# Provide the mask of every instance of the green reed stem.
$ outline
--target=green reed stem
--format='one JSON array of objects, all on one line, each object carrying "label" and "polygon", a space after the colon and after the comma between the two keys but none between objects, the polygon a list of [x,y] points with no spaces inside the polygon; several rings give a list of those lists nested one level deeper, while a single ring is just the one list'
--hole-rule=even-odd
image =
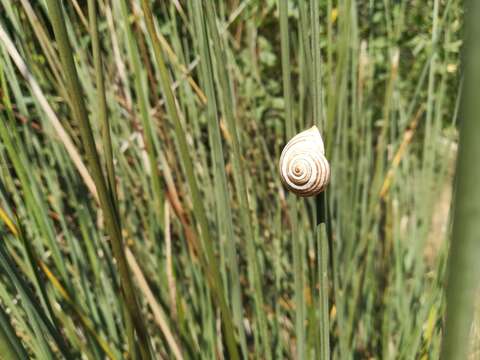
[{"label": "green reed stem", "polygon": [[[306,336],[305,321],[304,280],[302,254],[303,245],[300,236],[298,236],[298,201],[292,193],[288,198],[290,216],[292,225],[291,239],[292,243],[293,256],[295,299],[295,324],[296,340],[297,358],[302,359],[305,357],[305,340]],[[283,90],[286,113],[286,132],[288,140],[295,135],[296,129],[293,112],[291,81],[290,48],[288,23],[287,4],[287,0],[279,0],[280,27],[281,43]]]},{"label": "green reed stem", "polygon": [[[319,282],[320,288],[319,301],[320,325],[320,354],[317,354],[318,358],[325,360],[330,359],[330,333],[329,310],[329,298],[328,294],[329,290],[329,276],[328,272],[329,256],[329,247],[327,235],[327,231],[325,222],[320,222],[316,228],[316,232],[318,255]],[[321,209],[317,209],[317,211],[322,211]]]},{"label": "green reed stem", "polygon": [[221,312],[222,322],[230,358],[236,360],[239,356],[231,312],[225,299],[224,290],[219,270],[218,262],[214,254],[212,238],[210,232],[207,219],[200,192],[193,170],[193,164],[189,154],[187,141],[177,109],[173,92],[171,88],[171,83],[166,65],[163,56],[162,51],[153,21],[153,17],[147,0],[142,0],[142,7],[148,32],[152,42],[166,102],[167,111],[174,124],[181,157],[192,196],[195,215],[198,219],[202,236],[205,260],[204,265],[207,271],[207,278],[214,295],[214,300],[218,303]]},{"label": "green reed stem", "polygon": [[209,26],[212,48],[212,54],[215,59],[216,66],[214,71],[218,74],[218,91],[220,102],[220,108],[224,114],[228,130],[231,135],[231,141],[233,173],[234,182],[237,192],[240,211],[240,221],[244,232],[249,276],[252,285],[258,326],[259,341],[263,347],[264,356],[267,360],[271,358],[271,352],[270,339],[267,320],[265,310],[264,290],[261,276],[260,275],[260,267],[256,250],[254,229],[255,221],[250,215],[251,209],[251,203],[245,174],[247,173],[242,158],[241,140],[236,112],[237,105],[234,100],[235,96],[232,92],[232,87],[231,76],[227,66],[228,60],[224,44],[224,39],[221,35],[217,21],[215,2],[210,0],[205,2],[206,18]]},{"label": "green reed stem", "polygon": [[[60,2],[56,0],[48,0],[48,9],[60,53],[60,57],[70,94],[73,116],[79,127],[89,167],[97,189],[102,210],[104,214],[106,228],[111,240],[113,253],[117,261],[118,269],[121,280],[122,295],[128,310],[129,321],[133,323],[138,337],[140,351],[142,359],[150,359],[149,351],[150,347],[147,333],[142,316],[135,294],[135,289],[131,279],[123,247],[120,220],[115,206],[112,201],[101,167],[99,157],[97,153],[93,133],[89,123],[81,88],[73,58],[73,51],[68,39]],[[129,338],[135,334],[127,334]],[[129,349],[133,353],[136,349]]]},{"label": "green reed stem", "polygon": [[442,359],[467,359],[469,352],[470,334],[475,302],[478,298],[480,271],[478,264],[480,253],[480,190],[478,180],[480,176],[480,168],[478,161],[480,153],[480,124],[478,117],[480,113],[480,104],[478,100],[478,86],[480,82],[480,24],[478,20],[480,16],[480,3],[474,0],[464,2],[466,19],[465,28],[465,44],[463,102],[463,114],[460,130],[459,150],[456,177],[456,189],[453,222],[453,231],[449,262],[449,268],[447,292],[447,307],[445,331],[442,353]]},{"label": "green reed stem", "polygon": [[111,193],[115,202],[116,196],[115,175],[114,170],[112,145],[110,131],[110,126],[108,118],[104,79],[102,66],[102,62],[100,54],[100,45],[98,27],[97,17],[96,0],[88,0],[88,7],[90,27],[90,31],[92,39],[92,48],[96,82],[97,90],[97,103],[98,119],[101,125],[102,143],[105,154],[106,170]]},{"label": "green reed stem", "polygon": [[243,322],[243,305],[241,295],[239,269],[237,257],[237,250],[235,246],[235,240],[232,213],[229,201],[230,197],[228,184],[228,180],[225,168],[224,157],[221,134],[219,125],[220,121],[217,103],[218,99],[215,93],[213,63],[209,45],[207,27],[203,7],[200,2],[195,2],[194,7],[194,11],[198,14],[199,18],[197,22],[198,34],[200,42],[199,48],[201,59],[200,68],[202,72],[205,91],[208,100],[207,105],[207,115],[209,123],[209,128],[210,140],[212,148],[212,160],[214,164],[214,182],[219,185],[215,187],[217,202],[217,218],[219,229],[219,235],[224,238],[227,250],[228,271],[231,279],[231,304],[233,311],[234,320],[238,330],[240,344],[246,358],[248,353],[246,337]]}]

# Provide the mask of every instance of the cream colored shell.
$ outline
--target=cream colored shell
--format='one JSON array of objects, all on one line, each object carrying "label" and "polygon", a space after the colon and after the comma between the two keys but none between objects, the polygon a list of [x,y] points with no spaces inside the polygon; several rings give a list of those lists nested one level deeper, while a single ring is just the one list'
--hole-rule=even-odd
[{"label": "cream colored shell", "polygon": [[291,139],[284,148],[281,155],[279,164],[281,179],[287,188],[298,195],[304,197],[314,196],[325,190],[330,180],[330,166],[325,156],[324,144],[320,133],[317,127],[315,126],[298,134]]}]

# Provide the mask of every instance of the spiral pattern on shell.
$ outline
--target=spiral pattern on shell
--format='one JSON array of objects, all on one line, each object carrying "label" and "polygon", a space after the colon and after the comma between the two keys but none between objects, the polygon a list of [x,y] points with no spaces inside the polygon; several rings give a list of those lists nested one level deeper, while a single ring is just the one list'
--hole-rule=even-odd
[{"label": "spiral pattern on shell", "polygon": [[281,155],[279,164],[281,179],[287,188],[298,195],[303,197],[307,197],[316,195],[324,190],[328,184],[330,179],[330,166],[324,154],[325,153],[323,141],[317,126],[313,127],[294,136],[287,144],[284,148]]}]

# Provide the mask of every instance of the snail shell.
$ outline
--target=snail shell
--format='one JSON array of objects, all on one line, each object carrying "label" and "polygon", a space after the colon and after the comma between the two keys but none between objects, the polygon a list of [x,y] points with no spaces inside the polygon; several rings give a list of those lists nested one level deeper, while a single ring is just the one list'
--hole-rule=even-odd
[{"label": "snail shell", "polygon": [[317,127],[315,126],[298,134],[291,139],[284,148],[281,155],[279,164],[281,179],[285,186],[291,191],[300,196],[305,197],[314,196],[323,191],[329,183],[330,177],[330,166],[325,156],[324,144],[320,133]]}]

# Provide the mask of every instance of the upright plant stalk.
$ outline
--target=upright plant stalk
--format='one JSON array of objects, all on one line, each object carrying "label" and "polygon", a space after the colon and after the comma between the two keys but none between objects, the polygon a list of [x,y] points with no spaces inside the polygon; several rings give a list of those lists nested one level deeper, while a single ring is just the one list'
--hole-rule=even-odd
[{"label": "upright plant stalk", "polygon": [[467,358],[470,340],[470,334],[475,302],[479,290],[480,272],[478,261],[480,254],[480,224],[478,220],[480,216],[480,189],[478,181],[480,177],[480,167],[477,162],[480,155],[480,123],[478,117],[480,113],[480,104],[478,100],[478,86],[480,82],[480,24],[478,20],[480,16],[480,3],[476,0],[464,1],[466,19],[465,26],[465,42],[463,102],[463,116],[461,117],[458,161],[457,165],[455,203],[454,210],[452,243],[450,251],[447,293],[447,309],[445,331],[443,342],[442,358],[446,360]]},{"label": "upright plant stalk", "polygon": [[[73,51],[68,39],[61,6],[59,0],[47,0],[48,9],[58,46],[63,70],[65,74],[67,86],[71,95],[71,103],[73,115],[79,127],[88,162],[98,193],[101,207],[105,218],[106,228],[111,240],[113,252],[117,262],[121,283],[122,295],[128,310],[127,315],[129,322],[134,324],[139,343],[140,352],[142,359],[150,359],[149,351],[150,347],[147,333],[143,323],[141,312],[136,299],[134,286],[131,279],[123,247],[120,221],[118,213],[109,192],[101,167],[99,158],[96,149],[92,130],[90,126],[80,84],[72,55]],[[133,333],[126,335],[133,338]],[[134,354],[135,349],[129,349]]]},{"label": "upright plant stalk", "polygon": [[237,190],[240,213],[240,220],[244,230],[248,265],[249,279],[253,286],[254,297],[257,320],[259,331],[259,339],[263,346],[264,356],[267,360],[271,358],[271,350],[270,339],[268,332],[266,315],[264,309],[264,299],[262,281],[259,270],[259,264],[255,244],[254,222],[250,215],[250,207],[249,196],[245,176],[246,172],[243,165],[240,143],[240,138],[235,113],[236,103],[233,101],[234,97],[228,69],[226,65],[228,62],[217,22],[215,2],[210,0],[205,2],[206,16],[210,32],[212,48],[212,54],[215,58],[216,72],[218,75],[218,93],[221,100],[220,104],[226,120],[228,130],[231,135],[233,173],[234,183]]},{"label": "upright plant stalk", "polygon": [[107,176],[111,193],[115,203],[116,199],[116,191],[114,174],[113,155],[110,131],[110,127],[108,119],[106,98],[102,65],[100,54],[100,46],[97,17],[96,0],[88,0],[88,6],[90,29],[92,40],[92,46],[97,92],[97,101],[98,119],[99,119],[102,131],[102,144],[104,149],[105,155],[106,168]]},{"label": "upright plant stalk", "polygon": [[158,153],[152,118],[149,112],[148,101],[145,90],[146,83],[142,79],[142,66],[140,60],[139,50],[130,23],[130,15],[127,0],[118,1],[127,39],[127,51],[131,64],[133,72],[138,75],[134,77],[134,86],[137,97],[137,101],[143,128],[144,138],[151,175],[151,182],[154,198],[154,206],[157,213],[157,222],[159,222],[162,229],[164,216],[163,210],[164,197],[157,160],[158,158]]},{"label": "upright plant stalk", "polygon": [[[324,360],[330,359],[330,330],[329,307],[329,274],[328,272],[329,262],[332,266],[333,279],[337,270],[333,265],[333,241],[332,241],[330,220],[328,216],[328,199],[326,191],[318,195],[316,200],[317,220],[317,225],[315,231],[316,244],[318,253],[317,258],[319,275],[318,280],[320,285],[319,292],[319,317],[320,347],[318,357]],[[327,140],[326,145],[327,156],[332,154],[333,135],[334,118],[326,119],[322,90],[322,61],[320,47],[320,11],[318,2],[310,1],[312,37],[312,54],[313,102],[313,112],[314,122],[318,128],[323,130]],[[327,61],[331,62],[331,2],[327,1]],[[331,75],[327,80],[330,85]],[[329,86],[329,92],[334,90]],[[331,92],[328,96],[332,96]]]},{"label": "upright plant stalk", "polygon": [[224,155],[222,147],[220,129],[219,125],[220,121],[217,105],[218,100],[215,93],[212,58],[210,52],[208,37],[207,26],[202,4],[199,2],[194,2],[194,10],[199,16],[198,20],[196,24],[200,41],[199,49],[201,58],[200,69],[202,72],[205,91],[208,99],[207,106],[207,116],[209,120],[209,128],[210,140],[212,148],[212,160],[214,164],[214,177],[216,185],[217,209],[217,220],[219,224],[219,235],[225,238],[231,283],[231,293],[230,297],[233,310],[233,317],[238,330],[240,344],[246,358],[248,353],[246,337],[243,322],[243,306],[241,296],[239,271],[237,257],[231,207],[229,203],[229,188],[227,184],[227,178],[224,161]]},{"label": "upright plant stalk", "polygon": [[216,302],[218,303],[221,313],[222,322],[230,358],[235,360],[239,359],[239,355],[236,342],[232,316],[225,297],[217,260],[214,254],[212,240],[205,211],[203,207],[200,192],[193,171],[193,164],[188,152],[188,147],[186,138],[176,106],[173,92],[170,85],[170,81],[168,71],[163,56],[157,33],[155,28],[151,11],[147,0],[142,0],[142,8],[144,13],[147,29],[151,39],[166,101],[167,112],[173,121],[180,151],[180,155],[186,172],[187,179],[192,196],[195,215],[198,217],[205,254],[202,254],[207,273],[207,278],[211,287]]},{"label": "upright plant stalk", "polygon": [[[291,221],[291,237],[293,254],[295,300],[295,323],[297,358],[302,360],[305,356],[305,316],[304,293],[304,284],[302,254],[303,255],[301,239],[298,235],[298,213],[297,209],[298,203],[296,196],[290,195],[288,199],[289,209],[289,213]],[[287,0],[279,0],[279,5],[281,44],[282,66],[283,89],[286,113],[286,132],[288,140],[295,135],[296,128],[293,116],[292,101],[290,56],[289,45],[288,18]]]},{"label": "upright plant stalk", "polygon": [[318,252],[317,257],[319,273],[318,281],[320,285],[319,304],[320,321],[319,326],[319,333],[320,337],[319,341],[320,349],[316,348],[318,352],[317,357],[326,360],[330,359],[330,338],[329,334],[330,330],[329,315],[329,296],[328,298],[329,284],[328,268],[329,260],[329,239],[327,238],[326,217],[326,199],[325,192],[318,195],[316,200],[317,214],[316,236]]},{"label": "upright plant stalk", "polygon": [[[312,44],[311,48],[312,58],[312,72],[313,84],[312,88],[313,96],[313,110],[314,124],[320,129],[325,129],[322,115],[323,111],[322,106],[322,98],[321,89],[322,85],[321,80],[320,35],[319,5],[317,1],[310,1],[311,18]],[[327,143],[331,143],[330,139]]]}]

